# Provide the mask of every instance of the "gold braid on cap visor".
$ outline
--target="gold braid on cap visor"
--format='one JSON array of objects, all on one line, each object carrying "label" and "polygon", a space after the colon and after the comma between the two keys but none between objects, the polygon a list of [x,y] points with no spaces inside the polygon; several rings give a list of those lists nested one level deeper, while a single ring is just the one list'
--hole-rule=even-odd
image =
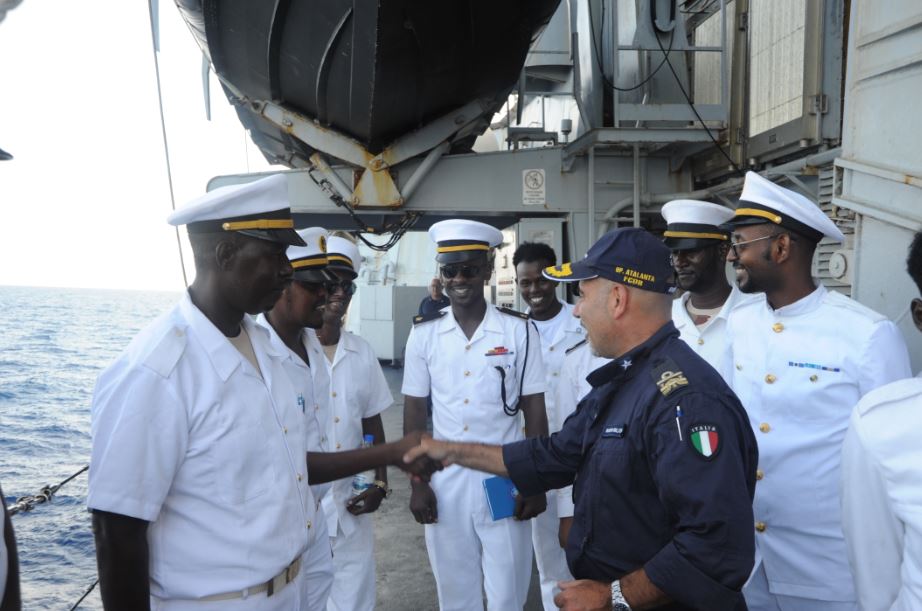
[{"label": "gold braid on cap visor", "polygon": [[693,232],[683,231],[665,231],[663,235],[670,238],[700,238],[711,239],[726,240],[728,239],[727,235],[719,233]]},{"label": "gold braid on cap visor", "polygon": [[226,231],[234,231],[254,229],[270,230],[279,229],[294,229],[294,223],[292,219],[259,219],[248,221],[226,222],[222,224],[222,229]]},{"label": "gold braid on cap visor", "polygon": [[328,265],[328,257],[322,256],[323,257],[308,258],[304,258],[291,261],[292,268],[296,270],[307,267],[320,267]]},{"label": "gold braid on cap visor", "polygon": [[470,244],[468,245],[459,245],[451,246],[437,247],[437,252],[440,253],[481,250],[484,251],[488,251],[490,247],[483,244]]},{"label": "gold braid on cap visor", "polygon": [[735,217],[742,216],[754,216],[764,218],[776,224],[781,224],[782,218],[780,215],[764,210],[752,208],[738,208],[735,212]]}]

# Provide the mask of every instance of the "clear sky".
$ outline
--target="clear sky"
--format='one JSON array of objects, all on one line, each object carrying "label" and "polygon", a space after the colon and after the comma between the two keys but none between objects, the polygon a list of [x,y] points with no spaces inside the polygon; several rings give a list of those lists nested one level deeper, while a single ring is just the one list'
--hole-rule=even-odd
[{"label": "clear sky", "polygon": [[[0,162],[0,213],[4,230],[0,239],[0,285],[21,285],[181,290],[183,283],[175,232],[165,221],[171,207],[159,112],[147,1],[115,0],[80,2],[74,0],[23,0],[0,24],[0,148],[14,155],[14,160]],[[160,0],[161,51],[159,55],[176,206],[204,192],[208,179],[215,175],[265,170],[269,167],[246,134],[212,75],[212,122],[205,120],[200,52],[172,0]],[[191,259],[185,261],[191,279]]]}]

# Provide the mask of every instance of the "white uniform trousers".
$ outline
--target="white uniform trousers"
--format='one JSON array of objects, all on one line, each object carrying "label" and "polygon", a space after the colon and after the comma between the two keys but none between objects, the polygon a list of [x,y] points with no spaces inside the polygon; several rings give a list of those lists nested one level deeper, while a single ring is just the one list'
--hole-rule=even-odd
[{"label": "white uniform trousers", "polygon": [[276,592],[270,598],[264,591],[245,598],[205,602],[190,600],[165,600],[150,596],[151,611],[324,611],[331,588],[333,577],[333,566],[330,548],[322,538],[318,537],[318,543],[310,547],[302,556],[301,568],[295,580]]},{"label": "white uniform trousers", "polygon": [[564,549],[559,546],[559,523],[556,490],[548,494],[549,498],[547,510],[531,521],[535,560],[539,573],[541,597],[545,611],[555,611],[559,608],[553,602],[554,596],[560,591],[557,585],[559,581],[567,581],[573,579],[568,568]]},{"label": "white uniform trousers", "polygon": [[337,536],[330,538],[333,551],[333,562],[335,571],[331,593],[327,603],[327,611],[370,611],[374,609],[376,600],[375,564],[374,551],[374,523],[372,515],[362,515],[353,520],[355,527],[348,536],[344,534],[342,529],[338,528]]},{"label": "white uniform trousers", "polygon": [[510,517],[493,522],[487,508],[482,483],[485,474],[452,466],[435,476],[432,483],[438,502],[438,523],[425,526],[425,537],[430,563],[436,582],[440,611],[483,611],[483,592],[486,592],[488,611],[513,611],[523,609],[527,598],[532,565],[531,521],[519,522]]},{"label": "white uniform trousers", "polygon": [[760,562],[747,584],[743,587],[743,592],[749,611],[858,611],[857,602],[825,601],[770,593],[764,565]]}]

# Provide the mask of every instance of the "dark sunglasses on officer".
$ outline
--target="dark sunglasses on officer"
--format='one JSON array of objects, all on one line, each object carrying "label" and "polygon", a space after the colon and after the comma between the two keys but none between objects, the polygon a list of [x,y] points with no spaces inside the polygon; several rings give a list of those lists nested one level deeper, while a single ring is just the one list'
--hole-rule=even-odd
[{"label": "dark sunglasses on officer", "polygon": [[479,265],[462,265],[452,264],[450,265],[445,265],[440,267],[440,274],[447,279],[451,279],[460,274],[462,278],[470,279],[478,276],[483,268]]}]

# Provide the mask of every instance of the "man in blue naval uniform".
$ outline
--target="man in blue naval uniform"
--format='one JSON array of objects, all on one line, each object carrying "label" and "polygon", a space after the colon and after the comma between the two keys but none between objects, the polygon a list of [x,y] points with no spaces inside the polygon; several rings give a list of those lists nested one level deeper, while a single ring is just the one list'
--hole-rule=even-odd
[{"label": "man in blue naval uniform", "polygon": [[575,313],[582,318],[594,353],[615,359],[588,375],[592,390],[555,435],[506,444],[501,447],[425,440],[404,459],[426,453],[434,459],[509,476],[524,495],[574,484],[576,510],[566,549],[569,566],[577,581],[564,582],[555,601],[562,609],[644,609],[721,611],[746,609],[741,589],[753,566],[752,502],[758,449],[743,408],[717,372],[681,340],[671,320],[669,249],[642,229],[620,229],[604,235],[579,262],[545,269],[555,280],[580,282],[581,298]]}]

